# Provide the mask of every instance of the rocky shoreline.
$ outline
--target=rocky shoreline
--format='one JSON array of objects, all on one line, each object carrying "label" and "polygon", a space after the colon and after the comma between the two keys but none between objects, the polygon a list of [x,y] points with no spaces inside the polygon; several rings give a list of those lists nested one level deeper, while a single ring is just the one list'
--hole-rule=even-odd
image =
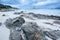
[{"label": "rocky shoreline", "polygon": [[60,20],[60,16],[48,15],[40,14],[32,13],[34,12],[25,13],[22,11],[20,12],[16,12],[13,14],[20,15],[18,14],[23,14],[25,17],[25,15],[29,15],[30,16],[31,15],[39,19],[49,19]]},{"label": "rocky shoreline", "polygon": [[28,22],[26,23],[24,19],[20,17],[16,17],[18,18],[11,19],[7,19],[7,22],[6,20],[5,24],[8,29],[10,29],[10,40],[46,40],[44,35],[43,32],[36,23],[32,22]]},{"label": "rocky shoreline", "polygon": [[[60,17],[59,16],[48,16],[48,15],[42,15],[42,14],[34,14],[34,13],[23,13],[23,12],[22,13],[21,12],[19,13],[17,12],[17,13],[14,13],[15,16],[18,13],[18,15],[21,15],[18,17],[12,19],[10,18],[6,20],[5,25],[6,25],[6,27],[10,30],[10,37],[9,38],[10,40],[48,40],[45,36],[47,36],[53,40],[56,40],[60,38],[60,36],[58,38],[59,32],[58,32],[58,34],[57,33],[55,34],[55,32],[57,32],[57,31],[54,30],[50,30],[50,29],[47,30],[47,29],[45,30],[45,28],[44,29],[43,28],[41,28],[41,25],[39,27],[38,24],[36,22],[33,22],[34,20],[37,20],[37,19],[53,19],[53,20],[60,20]],[[47,25],[52,25],[53,26],[54,24],[53,23],[60,24],[60,22],[57,21],[55,21],[52,23],[45,22],[45,24],[47,24]],[[31,23],[30,21],[27,20],[25,20],[25,18],[28,18],[28,19],[33,20]],[[28,21],[27,23],[26,21]],[[51,31],[53,31],[52,33]],[[56,36],[54,37],[54,35]],[[48,30],[49,30],[49,31]],[[59,30],[58,30],[59,31]]]},{"label": "rocky shoreline", "polygon": [[[9,40],[41,40],[39,39],[44,40],[59,40],[60,38],[60,17],[58,16],[53,16],[53,17],[50,15],[36,14],[32,12],[26,13],[22,11],[20,12],[12,12],[14,13],[10,12],[1,12],[2,14],[0,16],[1,16],[0,21],[2,23],[1,28],[4,24],[6,28],[10,30]],[[3,30],[6,31],[8,30]],[[4,14],[4,15],[3,16],[3,14]]]}]

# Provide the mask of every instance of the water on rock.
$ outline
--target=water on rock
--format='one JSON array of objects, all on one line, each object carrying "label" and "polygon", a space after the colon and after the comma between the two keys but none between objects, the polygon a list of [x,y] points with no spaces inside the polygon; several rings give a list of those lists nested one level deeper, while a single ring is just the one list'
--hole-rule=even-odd
[{"label": "water on rock", "polygon": [[10,40],[47,40],[45,38],[45,34],[44,36],[42,29],[34,22],[25,22],[25,20],[21,17],[17,17],[13,19],[10,18],[6,20],[5,24],[8,29],[10,29],[10,38],[9,36]]}]

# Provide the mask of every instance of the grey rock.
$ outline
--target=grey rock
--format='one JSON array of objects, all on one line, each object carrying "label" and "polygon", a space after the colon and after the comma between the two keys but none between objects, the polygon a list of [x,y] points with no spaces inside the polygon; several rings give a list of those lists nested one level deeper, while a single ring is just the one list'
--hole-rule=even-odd
[{"label": "grey rock", "polygon": [[55,24],[60,24],[60,20],[56,20],[58,21],[54,21]]},{"label": "grey rock", "polygon": [[26,40],[26,37],[22,30],[21,29],[19,30],[15,30],[12,32],[10,32],[10,35],[9,39],[12,40]]},{"label": "grey rock", "polygon": [[13,14],[19,14],[17,15],[24,13],[24,11],[20,11],[22,12],[16,12]]},{"label": "grey rock", "polygon": [[10,19],[12,18],[7,19],[5,23],[6,27],[10,29],[13,28],[20,27],[24,22],[25,24],[25,20],[21,17],[17,17],[13,19]]},{"label": "grey rock", "polygon": [[24,11],[19,12],[22,13],[24,13]]},{"label": "grey rock", "polygon": [[[24,39],[22,36],[24,36],[24,33],[23,32],[20,28],[23,23],[25,23],[25,20],[21,17],[17,17],[13,19],[10,18],[6,20],[5,24],[8,29],[10,29],[10,35],[9,40],[25,40],[25,36]],[[22,34],[23,34],[23,35],[22,35]]]},{"label": "grey rock", "polygon": [[24,19],[20,17],[17,17],[13,19],[10,18],[6,20],[5,24],[8,29],[10,29],[10,35],[9,40],[46,40],[45,36],[42,29],[34,22],[25,22],[25,20]]},{"label": "grey rock", "polygon": [[1,21],[0,23],[0,27],[2,25]]},{"label": "grey rock", "polygon": [[38,25],[34,22],[26,22],[28,23],[24,23],[19,29],[19,26],[17,30],[15,29],[10,32],[10,38],[9,36],[10,40],[46,40],[45,35],[44,36],[43,32]]},{"label": "grey rock", "polygon": [[45,22],[44,23],[46,24],[53,25],[53,23]]},{"label": "grey rock", "polygon": [[20,12],[16,12],[13,14],[22,14]]},{"label": "grey rock", "polygon": [[42,30],[40,28],[35,22],[27,22],[29,23],[24,23],[26,24],[22,25],[22,29],[24,33],[26,36],[27,40],[45,40],[45,37]]},{"label": "grey rock", "polygon": [[4,13],[2,16],[6,16]]},{"label": "grey rock", "polygon": [[60,38],[60,31],[59,30],[56,30],[52,31],[45,31],[44,34],[53,40],[56,40]]}]

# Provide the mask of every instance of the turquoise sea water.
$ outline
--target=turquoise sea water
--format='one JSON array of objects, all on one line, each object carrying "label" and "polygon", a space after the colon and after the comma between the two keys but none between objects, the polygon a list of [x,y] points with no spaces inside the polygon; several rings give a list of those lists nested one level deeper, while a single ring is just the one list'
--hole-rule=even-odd
[{"label": "turquoise sea water", "polygon": [[[41,14],[50,15],[60,16],[60,10],[58,9],[39,9],[35,10],[22,10],[25,12],[32,12],[37,14]],[[19,11],[23,11],[21,10],[16,10]]]}]

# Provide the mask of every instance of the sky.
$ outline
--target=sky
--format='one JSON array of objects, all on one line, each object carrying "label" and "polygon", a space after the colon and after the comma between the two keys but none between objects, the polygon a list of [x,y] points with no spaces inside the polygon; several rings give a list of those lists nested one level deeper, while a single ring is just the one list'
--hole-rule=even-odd
[{"label": "sky", "polygon": [[16,7],[22,9],[27,9],[36,8],[40,8],[38,9],[43,8],[47,8],[45,9],[50,8],[55,8],[60,7],[60,0],[0,0],[0,3],[3,4],[10,5],[14,7]]}]

